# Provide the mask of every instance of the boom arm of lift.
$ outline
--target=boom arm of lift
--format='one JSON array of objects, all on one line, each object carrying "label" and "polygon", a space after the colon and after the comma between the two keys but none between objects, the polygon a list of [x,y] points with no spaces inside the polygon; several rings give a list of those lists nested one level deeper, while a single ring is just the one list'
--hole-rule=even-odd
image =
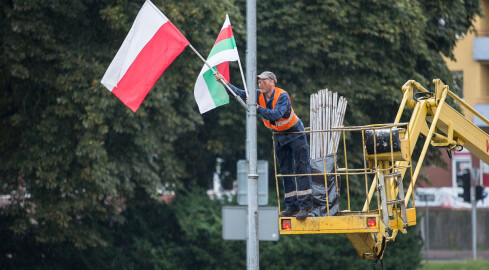
[{"label": "boom arm of lift", "polygon": [[[412,176],[413,182],[409,187],[404,197],[406,207],[411,196],[424,159],[430,144],[434,146],[445,147],[449,150],[458,149],[462,146],[466,148],[473,154],[489,165],[489,135],[475,125],[471,121],[455,110],[445,102],[447,96],[451,96],[463,107],[470,111],[484,122],[489,125],[489,121],[449,90],[448,86],[443,84],[440,79],[434,79],[435,93],[430,93],[418,83],[412,80],[406,82],[402,88],[404,94],[394,123],[399,123],[402,114],[406,106],[414,109],[409,122],[407,136],[410,154],[412,154],[417,141],[421,134],[426,138],[415,169]],[[357,233],[345,234],[356,250],[359,256],[365,259],[370,258],[382,259],[386,242],[394,241],[400,227],[392,230],[390,237],[387,229],[381,239],[376,233]],[[363,211],[367,211],[367,203],[371,201],[377,186],[377,176],[370,187],[368,197],[364,205]],[[403,178],[407,169],[408,161],[397,161]],[[414,88],[418,89],[422,94],[423,98],[415,99]],[[397,194],[398,190],[394,185],[390,192]],[[415,222],[407,222],[406,226],[415,225]]]}]

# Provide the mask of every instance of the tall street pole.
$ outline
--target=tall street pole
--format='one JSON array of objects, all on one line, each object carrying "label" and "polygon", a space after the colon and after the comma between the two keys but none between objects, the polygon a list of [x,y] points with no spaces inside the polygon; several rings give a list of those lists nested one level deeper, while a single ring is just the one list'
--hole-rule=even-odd
[{"label": "tall street pole", "polygon": [[249,158],[248,191],[248,226],[247,249],[247,269],[251,270],[255,270],[259,269],[259,253],[258,230],[258,185],[257,162],[257,136],[256,113],[256,84],[257,78],[256,65],[256,54],[257,50],[256,41],[256,0],[247,0],[247,40],[246,63],[246,80],[249,91],[247,127],[247,158]]},{"label": "tall street pole", "polygon": [[477,202],[475,196],[475,187],[478,183],[479,175],[479,169],[474,168],[473,167],[471,171],[472,173],[471,177],[473,180],[473,184],[471,185],[470,192],[470,196],[472,207],[472,249],[473,261],[477,260],[477,211],[476,206]]},{"label": "tall street pole", "polygon": [[425,216],[426,221],[425,226],[426,226],[425,231],[425,242],[426,258],[427,263],[429,260],[429,228],[430,230],[429,223],[429,213],[428,202],[428,198],[427,200],[428,195],[425,195],[425,203],[426,201],[425,208],[425,212],[426,218]]}]

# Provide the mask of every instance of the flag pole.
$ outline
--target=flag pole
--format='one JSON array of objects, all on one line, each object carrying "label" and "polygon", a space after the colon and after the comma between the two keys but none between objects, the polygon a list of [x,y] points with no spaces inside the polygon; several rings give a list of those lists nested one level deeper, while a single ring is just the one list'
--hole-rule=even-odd
[{"label": "flag pole", "polygon": [[[240,60],[240,59],[238,56],[238,63],[242,79],[242,80],[244,87],[244,88],[246,95],[247,99],[249,97],[248,94],[247,86],[246,83],[243,73],[242,66]],[[239,52],[238,55],[239,56]]]},{"label": "flag pole", "polygon": [[[246,95],[247,100],[249,97],[246,82],[245,80],[243,71],[239,55],[239,53],[236,46],[236,48],[235,48],[238,55],[238,63],[241,75],[244,88]],[[227,18],[230,22],[228,14],[226,14],[226,20]]]},{"label": "flag pole", "polygon": [[[221,79],[221,82],[229,91],[237,100],[248,112],[248,107],[244,102],[239,95],[238,95],[231,89],[226,81],[227,80]],[[189,46],[200,59],[208,66],[211,71],[212,69],[213,74],[216,75],[216,72],[210,65],[200,54],[190,43]]]}]

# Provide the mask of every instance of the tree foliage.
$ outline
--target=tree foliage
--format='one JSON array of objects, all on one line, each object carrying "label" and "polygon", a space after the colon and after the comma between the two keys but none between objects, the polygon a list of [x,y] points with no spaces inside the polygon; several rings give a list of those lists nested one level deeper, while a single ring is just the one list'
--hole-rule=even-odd
[{"label": "tree foliage", "polygon": [[[224,243],[220,238],[218,206],[188,191],[197,186],[208,188],[216,157],[225,158],[224,170],[232,181],[237,160],[244,157],[245,114],[235,101],[203,115],[199,115],[193,96],[193,87],[202,63],[188,48],[181,54],[154,86],[138,112],[134,114],[100,84],[100,80],[127,33],[143,1],[129,0],[17,1],[0,1],[0,88],[0,122],[4,128],[0,136],[0,193],[11,195],[11,205],[0,210],[4,239],[2,249],[2,265],[12,265],[33,252],[29,260],[42,262],[46,256],[56,262],[63,255],[89,268],[140,268],[192,268],[207,265],[211,268],[224,268],[230,264],[243,266],[243,244]],[[273,70],[279,78],[279,86],[290,92],[296,110],[307,126],[309,94],[327,87],[350,100],[345,125],[390,122],[401,98],[400,86],[409,79],[415,79],[427,86],[434,77],[450,82],[450,74],[441,56],[450,56],[457,36],[466,33],[480,12],[479,1],[402,1],[380,0],[342,1],[331,0],[287,1],[270,0],[257,2],[258,71]],[[225,17],[229,12],[243,63],[245,58],[245,0],[187,1],[154,1],[203,56],[209,52]],[[300,266],[313,260],[339,266],[353,256],[351,248],[337,245],[342,236],[327,237],[319,244],[314,237],[283,237],[280,242],[262,244],[262,265],[272,268],[283,254],[279,249],[301,246],[305,251],[294,253],[294,265]],[[190,194],[179,193],[180,199],[172,206],[159,204],[157,191],[169,183]],[[270,133],[259,127],[259,158],[271,159]],[[241,87],[238,70],[234,65],[232,82]],[[158,225],[168,219],[167,234],[161,233]],[[215,259],[221,249],[231,250],[226,255]],[[94,263],[85,261],[92,256],[99,258]],[[327,259],[320,257],[324,248]]]},{"label": "tree foliage", "polygon": [[[0,228],[0,240],[4,243],[0,248],[2,269],[231,269],[244,269],[246,265],[246,241],[223,241],[221,229],[221,202],[211,201],[202,189],[197,188],[184,193],[172,204],[155,204],[143,196],[131,201],[127,209],[123,214],[126,220],[123,224],[117,223],[100,224],[98,228],[104,235],[108,245],[84,249],[79,249],[68,243],[55,244],[49,243],[39,243],[32,234],[18,236],[4,226]],[[363,269],[371,267],[372,261],[362,261],[343,235],[333,235],[299,236],[282,236],[278,242],[260,242],[260,268],[267,269],[325,268],[330,269]],[[420,262],[420,242],[415,231],[411,227],[408,237],[398,237],[396,242],[388,244],[384,261],[387,269],[414,269]],[[12,224],[12,219],[1,215],[0,222],[5,225]],[[137,193],[142,196],[145,192]]]},{"label": "tree foliage", "polygon": [[[438,78],[451,85],[452,77],[441,55],[450,56],[458,35],[466,34],[476,15],[480,14],[479,1],[453,1],[449,3],[442,1],[379,1],[375,0],[355,1],[303,1],[287,2],[277,1],[258,2],[258,24],[258,70],[273,70],[279,78],[278,86],[288,90],[292,97],[295,111],[308,126],[309,110],[309,95],[321,89],[327,88],[347,98],[348,102],[344,126],[389,123],[393,121],[402,97],[401,86],[408,80],[413,79],[419,82],[428,89],[432,89],[432,79]],[[347,140],[349,153],[360,153],[361,149],[358,141]],[[439,152],[434,150],[426,162],[443,163],[437,156]],[[412,110],[405,110],[402,121],[408,121]],[[361,162],[358,155],[350,155],[352,163]],[[246,1],[238,1],[243,6]]]},{"label": "tree foliage", "polygon": [[277,1],[259,2],[258,10],[264,11],[258,14],[258,49],[266,48],[266,52],[259,53],[258,70],[269,69],[275,71],[279,77],[279,84],[290,91],[303,119],[307,119],[309,95],[319,89],[327,88],[338,92],[349,100],[347,124],[366,124],[392,121],[401,97],[400,87],[409,79],[414,79],[428,86],[433,78],[441,78],[449,84],[451,77],[441,55],[450,56],[456,40],[456,34],[464,34],[473,22],[475,15],[479,13],[479,1],[453,1],[449,3],[442,1],[380,1],[376,0],[354,1],[313,1],[287,2]]},{"label": "tree foliage", "polygon": [[[59,242],[68,241],[80,247],[104,245],[105,241],[95,228],[96,222],[112,220],[122,222],[121,210],[124,206],[124,199],[131,198],[135,188],[141,188],[150,196],[156,198],[156,190],[166,183],[180,183],[194,163],[183,158],[181,146],[192,140],[202,126],[202,118],[195,109],[192,92],[195,77],[201,64],[197,58],[187,52],[178,59],[155,86],[139,111],[135,115],[100,84],[100,80],[127,33],[142,1],[14,1],[4,4],[7,21],[1,26],[4,34],[1,73],[3,86],[1,120],[7,131],[1,135],[2,194],[16,193],[17,201],[8,209],[12,212],[23,211],[12,228],[19,233],[34,230],[40,242]],[[175,25],[186,25],[180,29],[197,48],[209,45],[214,36],[208,33],[223,21],[225,11],[233,8],[230,4],[188,3],[167,1],[164,8],[172,13],[172,20]],[[209,17],[215,17],[203,31],[197,31],[200,22]],[[27,204],[21,206],[24,193],[28,193],[30,197]]]}]

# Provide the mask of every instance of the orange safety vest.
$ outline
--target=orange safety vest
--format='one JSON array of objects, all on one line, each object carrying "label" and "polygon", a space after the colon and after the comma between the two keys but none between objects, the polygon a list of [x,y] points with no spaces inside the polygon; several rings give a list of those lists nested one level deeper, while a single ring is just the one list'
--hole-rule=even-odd
[{"label": "orange safety vest", "polygon": [[[269,120],[263,119],[264,125],[268,128],[277,131],[284,131],[294,126],[300,120],[294,112],[294,111],[291,104],[291,109],[290,114],[288,118],[281,118],[280,120],[276,121],[275,120],[275,124],[271,124]],[[287,93],[285,90],[275,87],[273,105],[272,109],[275,109],[276,104],[281,94],[286,93]],[[266,104],[264,94],[260,92],[259,101],[260,106],[266,108]],[[289,97],[289,101],[291,102],[290,95]]]}]

